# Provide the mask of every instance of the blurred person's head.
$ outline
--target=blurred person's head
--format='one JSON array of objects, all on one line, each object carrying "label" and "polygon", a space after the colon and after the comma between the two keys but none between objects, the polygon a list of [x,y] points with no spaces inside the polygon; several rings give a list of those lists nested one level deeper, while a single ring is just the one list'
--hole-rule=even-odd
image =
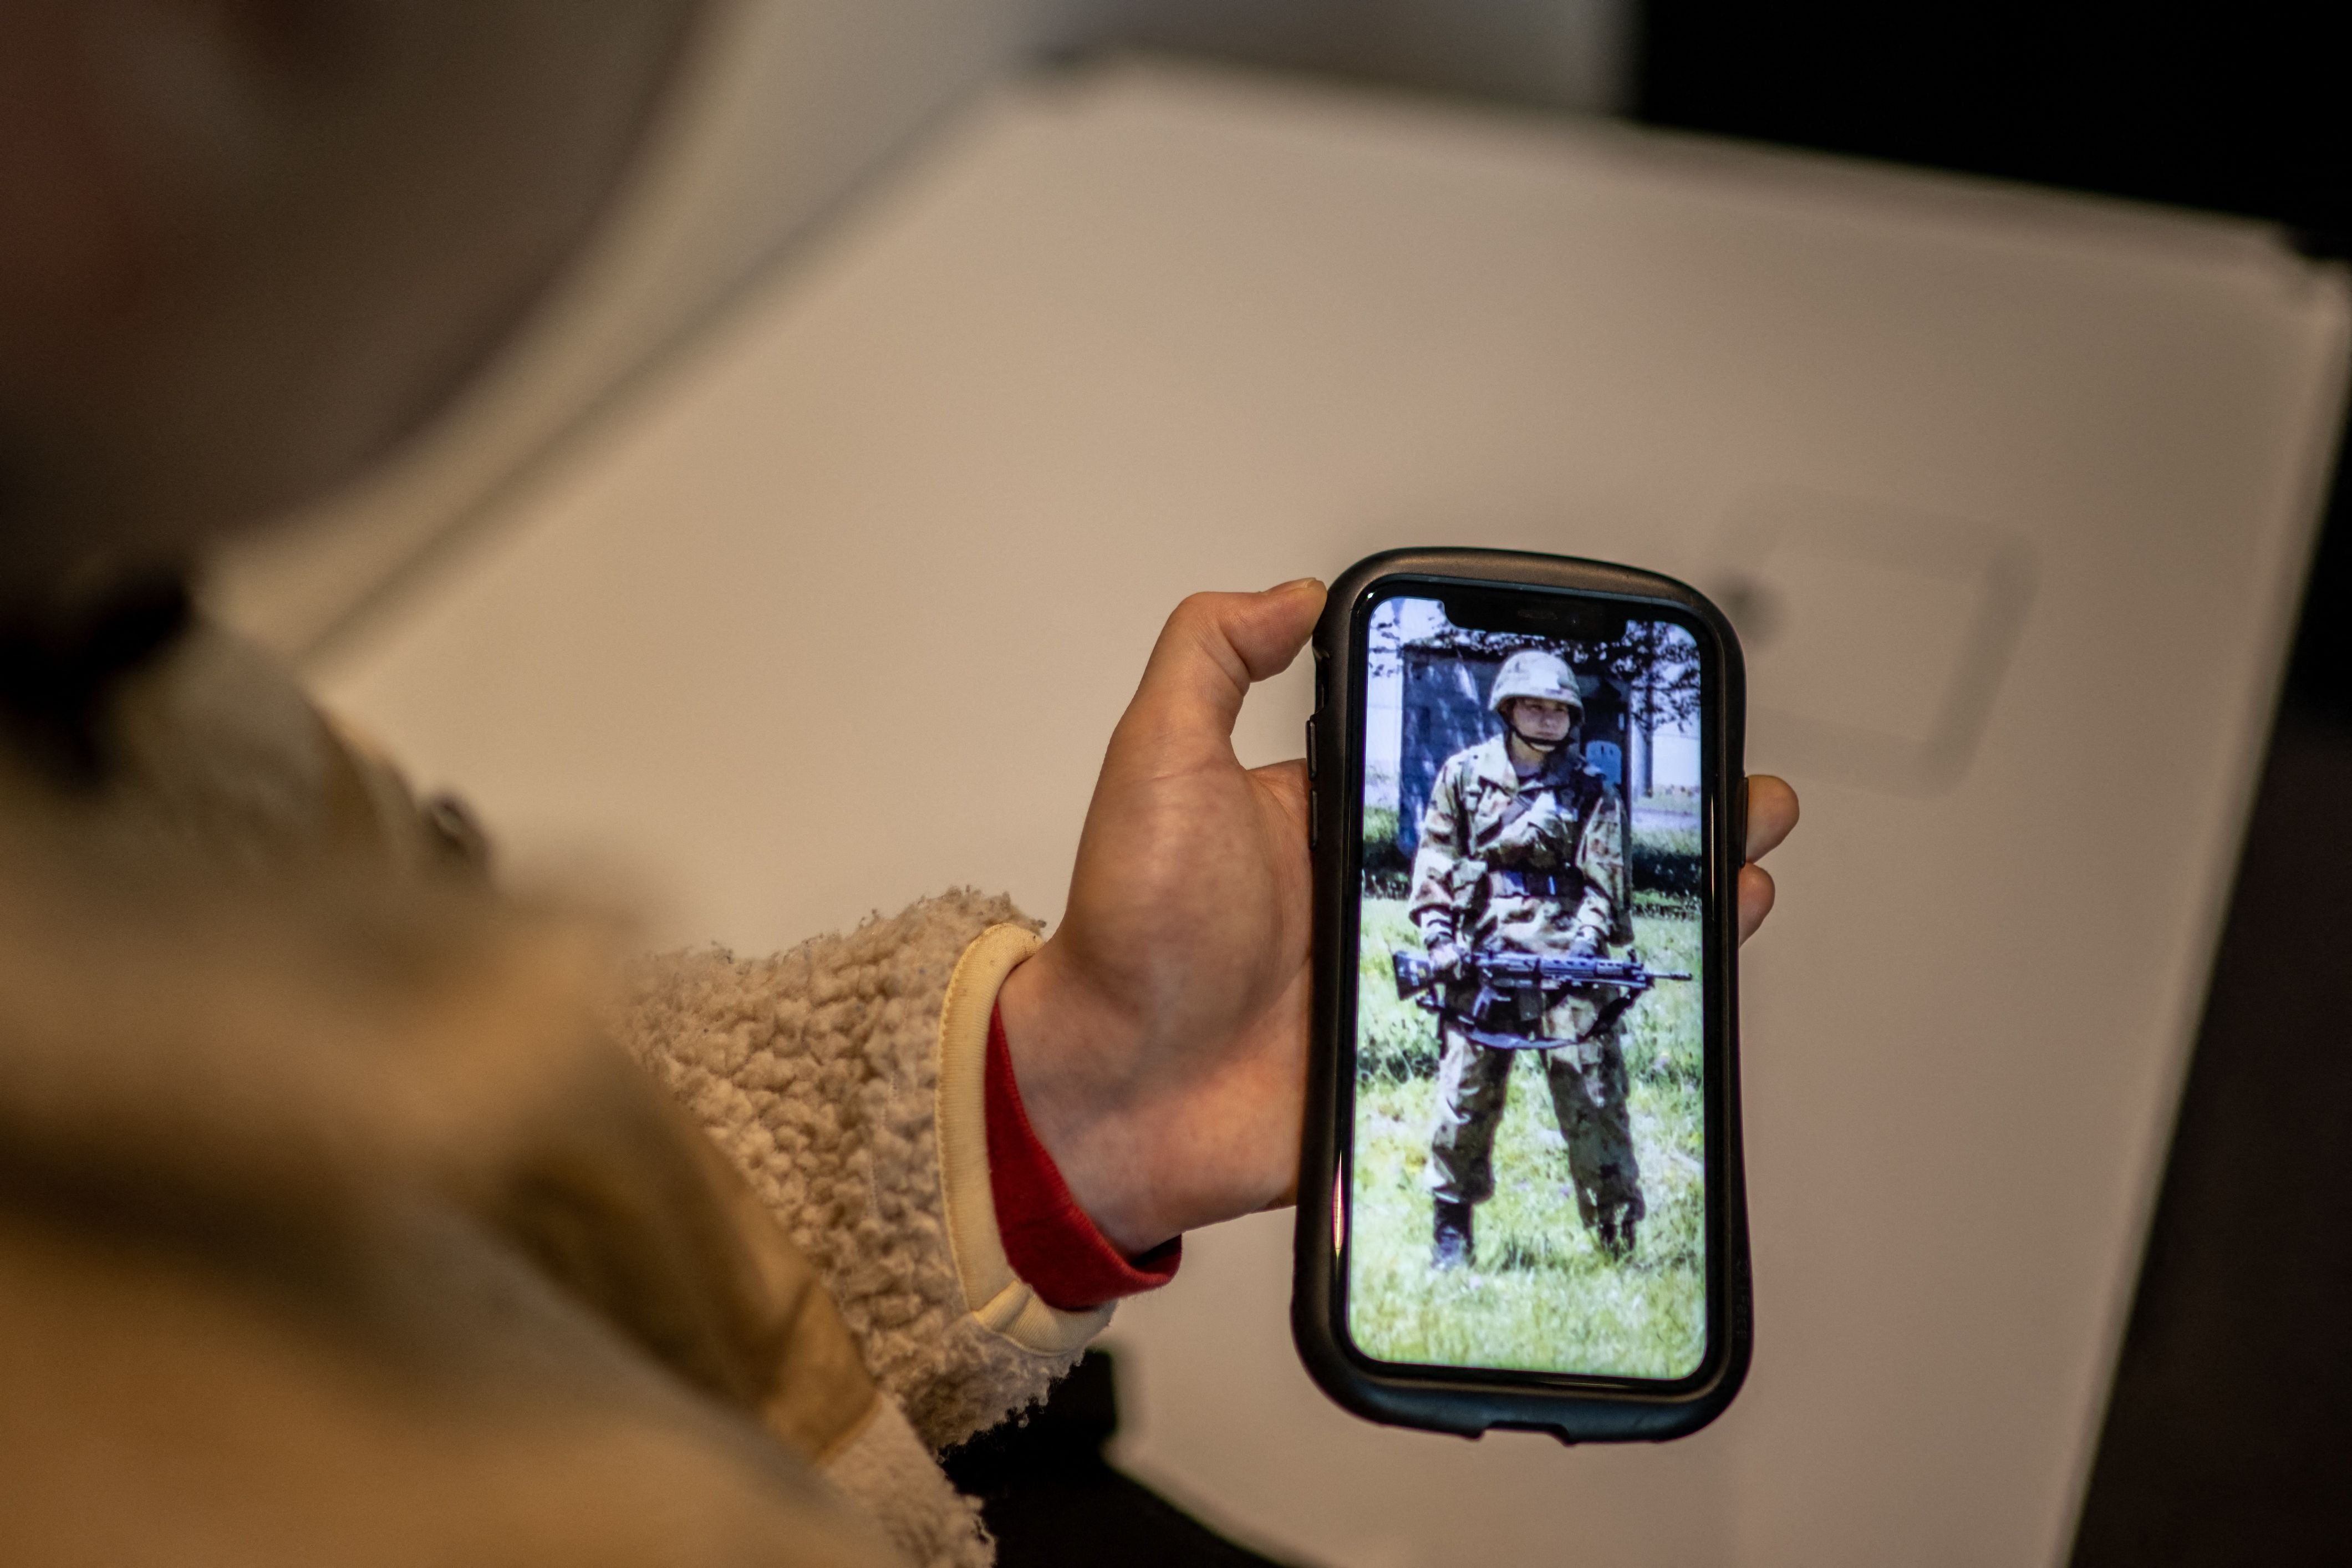
[{"label": "blurred person's head", "polygon": [[120,583],[174,569],[208,539],[345,479],[433,415],[502,342],[579,244],[637,141],[699,0],[0,0],[0,619],[65,617]]}]

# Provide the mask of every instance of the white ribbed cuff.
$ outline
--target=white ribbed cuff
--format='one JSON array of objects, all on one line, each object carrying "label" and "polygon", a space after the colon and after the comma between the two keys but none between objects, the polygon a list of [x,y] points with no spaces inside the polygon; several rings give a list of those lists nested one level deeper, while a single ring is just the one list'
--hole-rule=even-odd
[{"label": "white ribbed cuff", "polygon": [[1049,1306],[1014,1272],[1005,1253],[994,1207],[987,1146],[986,1063],[991,1018],[1005,976],[1041,946],[1039,937],[1024,926],[1004,922],[986,929],[965,949],[950,981],[940,1019],[936,1124],[948,1234],[968,1308],[982,1325],[1034,1353],[1062,1356],[1085,1345],[1110,1322],[1109,1304],[1084,1312],[1067,1312]]}]

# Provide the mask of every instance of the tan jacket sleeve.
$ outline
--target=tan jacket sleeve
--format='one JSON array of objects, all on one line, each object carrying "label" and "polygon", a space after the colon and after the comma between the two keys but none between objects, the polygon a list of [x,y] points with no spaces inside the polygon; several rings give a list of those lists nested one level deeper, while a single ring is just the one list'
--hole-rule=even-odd
[{"label": "tan jacket sleeve", "polygon": [[1008,901],[962,889],[772,957],[742,961],[719,949],[667,954],[645,964],[621,1024],[624,1039],[732,1160],[796,1245],[814,1262],[878,1385],[896,1399],[923,1442],[934,1449],[949,1447],[1042,1397],[1110,1315],[1058,1313],[1035,1299],[1004,1263],[988,1190],[980,1065],[997,984],[1036,939]]}]

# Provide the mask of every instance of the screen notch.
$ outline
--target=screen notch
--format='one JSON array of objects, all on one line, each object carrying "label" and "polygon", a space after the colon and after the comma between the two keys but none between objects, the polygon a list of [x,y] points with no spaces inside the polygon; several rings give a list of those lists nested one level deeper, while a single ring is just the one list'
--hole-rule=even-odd
[{"label": "screen notch", "polygon": [[1624,607],[1581,595],[1552,594],[1518,587],[1507,590],[1489,590],[1449,585],[1441,596],[1446,618],[1458,627],[1485,632],[1586,643],[1616,642],[1623,637],[1630,612]]}]

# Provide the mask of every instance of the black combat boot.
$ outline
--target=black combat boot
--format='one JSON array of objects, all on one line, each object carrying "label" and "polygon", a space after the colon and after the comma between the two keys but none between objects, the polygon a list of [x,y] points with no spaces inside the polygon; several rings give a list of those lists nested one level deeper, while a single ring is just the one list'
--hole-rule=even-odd
[{"label": "black combat boot", "polygon": [[1433,1268],[1440,1271],[1451,1271],[1469,1265],[1474,1259],[1473,1209],[1469,1204],[1437,1199],[1434,1205]]},{"label": "black combat boot", "polygon": [[1622,1264],[1630,1260],[1634,1253],[1637,1218],[1631,1205],[1611,1207],[1603,1212],[1598,1228],[1599,1246],[1603,1255],[1611,1263]]}]

